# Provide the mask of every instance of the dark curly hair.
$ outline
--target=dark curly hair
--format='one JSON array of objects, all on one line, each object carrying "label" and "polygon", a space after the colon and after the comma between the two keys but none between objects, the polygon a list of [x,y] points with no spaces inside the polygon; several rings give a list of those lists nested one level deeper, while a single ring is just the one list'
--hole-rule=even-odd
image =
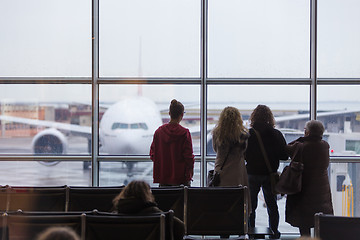
[{"label": "dark curly hair", "polygon": [[264,105],[258,105],[253,111],[249,119],[250,123],[250,125],[252,128],[254,124],[261,123],[269,124],[274,127],[275,127],[275,120],[272,112],[268,106]]}]

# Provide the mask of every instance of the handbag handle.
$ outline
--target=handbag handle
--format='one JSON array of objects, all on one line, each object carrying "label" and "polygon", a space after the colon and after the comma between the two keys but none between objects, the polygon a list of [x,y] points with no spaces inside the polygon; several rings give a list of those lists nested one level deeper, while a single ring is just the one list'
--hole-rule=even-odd
[{"label": "handbag handle", "polygon": [[273,172],[271,167],[270,164],[269,160],[267,156],[266,151],[264,147],[262,139],[258,131],[253,128],[254,131],[256,135],[262,152],[264,157],[265,162],[267,166],[269,173],[272,173]]}]

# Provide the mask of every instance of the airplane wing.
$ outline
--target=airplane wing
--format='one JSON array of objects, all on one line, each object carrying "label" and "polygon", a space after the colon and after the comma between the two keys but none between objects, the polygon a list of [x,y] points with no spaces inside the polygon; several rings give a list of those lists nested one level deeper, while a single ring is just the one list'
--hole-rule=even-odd
[{"label": "airplane wing", "polygon": [[[275,117],[275,121],[277,122],[281,122],[295,120],[308,119],[310,118],[310,114],[308,113],[304,114],[288,115],[277,117]],[[339,111],[335,111],[321,112],[317,113],[317,117],[323,117],[330,116],[347,114],[351,113],[355,113],[359,112],[360,114],[360,110],[341,110]]]},{"label": "airplane wing", "polygon": [[91,136],[91,127],[87,126],[83,126],[71,124],[57,122],[42,120],[25,118],[10,116],[0,115],[0,120],[2,121],[6,121],[19,123],[37,126],[52,128],[56,128],[56,129],[65,131],[70,132],[75,135],[78,135],[87,137]]}]

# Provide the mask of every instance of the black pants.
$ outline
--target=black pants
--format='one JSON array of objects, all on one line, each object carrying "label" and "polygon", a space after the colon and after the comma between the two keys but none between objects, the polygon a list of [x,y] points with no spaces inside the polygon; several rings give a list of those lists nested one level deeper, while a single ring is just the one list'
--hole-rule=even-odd
[{"label": "black pants", "polygon": [[269,226],[274,233],[275,238],[280,238],[280,232],[278,231],[279,221],[279,214],[277,202],[277,196],[272,193],[271,188],[270,175],[252,175],[248,174],[249,183],[249,187],[251,200],[252,213],[250,214],[249,223],[249,227],[255,227],[255,219],[256,215],[255,211],[257,207],[258,203],[258,194],[261,188],[262,188],[269,218]]}]

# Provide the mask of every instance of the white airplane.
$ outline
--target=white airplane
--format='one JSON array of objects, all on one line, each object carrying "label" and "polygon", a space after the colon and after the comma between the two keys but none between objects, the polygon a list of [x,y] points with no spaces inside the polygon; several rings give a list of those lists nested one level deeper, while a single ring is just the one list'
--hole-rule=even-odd
[{"label": "white airplane", "polygon": [[[115,155],[148,155],[150,146],[154,132],[162,123],[160,112],[153,101],[144,97],[138,96],[137,97],[129,98],[122,100],[110,106],[105,112],[100,122],[99,136],[100,146],[100,154]],[[44,127],[46,128],[35,135],[31,144],[32,153],[36,155],[50,154],[51,155],[60,155],[67,154],[68,150],[68,143],[66,133],[70,133],[77,136],[82,136],[88,139],[88,145],[89,151],[91,146],[91,127],[50,121],[9,116],[4,115],[0,115],[0,120]],[[40,162],[43,164],[51,166],[57,164],[58,160],[51,162]],[[88,167],[90,163],[84,161],[84,168]],[[134,164],[126,164],[130,171]]]}]

